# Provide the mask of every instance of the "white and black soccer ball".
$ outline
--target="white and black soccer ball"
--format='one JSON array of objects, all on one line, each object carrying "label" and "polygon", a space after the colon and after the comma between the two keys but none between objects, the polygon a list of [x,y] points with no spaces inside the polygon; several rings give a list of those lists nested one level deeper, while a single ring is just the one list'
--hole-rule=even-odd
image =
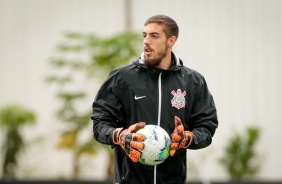
[{"label": "white and black soccer ball", "polygon": [[144,149],[140,151],[142,154],[140,158],[139,157],[139,162],[146,165],[150,165],[153,166],[161,163],[167,159],[169,155],[171,141],[170,137],[166,131],[162,128],[158,126],[154,125],[146,125],[145,127],[137,131],[136,133],[144,134],[146,138],[144,142]]}]

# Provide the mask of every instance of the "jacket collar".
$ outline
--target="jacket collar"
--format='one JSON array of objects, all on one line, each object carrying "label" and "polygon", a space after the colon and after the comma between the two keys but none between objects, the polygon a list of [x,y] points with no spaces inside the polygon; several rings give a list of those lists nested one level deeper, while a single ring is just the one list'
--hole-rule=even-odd
[{"label": "jacket collar", "polygon": [[172,52],[173,59],[172,60],[172,65],[169,69],[165,70],[164,69],[156,68],[149,66],[144,63],[144,53],[142,53],[140,58],[137,60],[133,62],[136,66],[136,71],[138,71],[143,68],[144,69],[145,69],[151,74],[154,76],[158,76],[162,71],[164,77],[165,76],[172,72],[180,72],[180,73],[183,77],[182,72],[183,62],[182,62],[180,58],[179,58]]},{"label": "jacket collar", "polygon": [[[179,57],[172,52],[172,56],[174,57],[174,61],[176,62],[176,66],[182,66],[182,62],[181,62]],[[140,65],[141,64],[145,64],[144,61],[144,52],[142,52],[140,57],[139,60]]]}]

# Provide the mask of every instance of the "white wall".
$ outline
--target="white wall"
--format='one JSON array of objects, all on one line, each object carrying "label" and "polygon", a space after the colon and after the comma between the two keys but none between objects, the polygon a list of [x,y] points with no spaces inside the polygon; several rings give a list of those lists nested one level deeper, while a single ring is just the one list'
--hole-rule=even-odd
[{"label": "white wall", "polygon": [[[174,50],[182,59],[186,65],[198,71],[204,75],[215,100],[218,109],[219,127],[215,135],[213,145],[205,149],[188,152],[190,168],[195,164],[197,169],[192,169],[188,174],[188,178],[217,179],[226,179],[223,168],[218,164],[217,160],[221,155],[227,139],[234,132],[243,132],[248,125],[256,125],[261,127],[262,135],[256,150],[262,155],[262,169],[258,176],[259,179],[273,179],[282,180],[280,168],[282,151],[281,140],[282,119],[280,115],[282,100],[281,70],[282,66],[281,43],[282,1],[274,0],[192,0],[184,1],[144,0],[142,1],[132,1],[132,29],[142,32],[144,21],[150,16],[156,14],[167,14],[178,22],[180,29],[180,36]],[[54,89],[47,87],[43,80],[48,70],[47,63],[48,59],[54,52],[55,47],[62,38],[62,33],[66,31],[91,32],[106,36],[123,31],[125,23],[124,18],[124,1],[104,0],[0,0],[0,106],[13,102],[22,104],[35,110],[38,115],[38,124],[31,133],[27,131],[27,139],[31,140],[38,136],[48,136],[50,140],[45,140],[38,146],[33,146],[22,158],[19,177],[67,177],[70,173],[70,156],[67,152],[57,151],[55,147],[61,125],[57,124],[54,115],[57,103],[54,98]],[[105,176],[101,171],[89,166],[84,171],[86,178],[101,179]],[[93,158],[92,161],[94,165],[101,159]],[[92,101],[86,104],[90,109]]]}]

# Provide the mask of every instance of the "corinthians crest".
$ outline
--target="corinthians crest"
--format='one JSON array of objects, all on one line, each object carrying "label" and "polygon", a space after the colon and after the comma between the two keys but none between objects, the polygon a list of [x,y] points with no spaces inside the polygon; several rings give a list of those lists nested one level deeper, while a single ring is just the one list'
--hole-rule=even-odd
[{"label": "corinthians crest", "polygon": [[186,103],[185,97],[186,93],[187,92],[183,91],[183,94],[179,88],[176,93],[174,90],[170,93],[173,95],[173,99],[171,101],[172,107],[174,107],[178,109],[179,110],[181,108],[185,107]]}]

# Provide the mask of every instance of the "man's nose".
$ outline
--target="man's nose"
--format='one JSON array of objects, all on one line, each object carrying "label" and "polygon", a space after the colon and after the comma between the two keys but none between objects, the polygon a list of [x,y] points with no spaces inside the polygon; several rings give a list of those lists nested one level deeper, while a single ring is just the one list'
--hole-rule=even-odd
[{"label": "man's nose", "polygon": [[145,39],[143,41],[144,45],[149,45],[150,43],[149,37],[147,36],[143,38]]}]

